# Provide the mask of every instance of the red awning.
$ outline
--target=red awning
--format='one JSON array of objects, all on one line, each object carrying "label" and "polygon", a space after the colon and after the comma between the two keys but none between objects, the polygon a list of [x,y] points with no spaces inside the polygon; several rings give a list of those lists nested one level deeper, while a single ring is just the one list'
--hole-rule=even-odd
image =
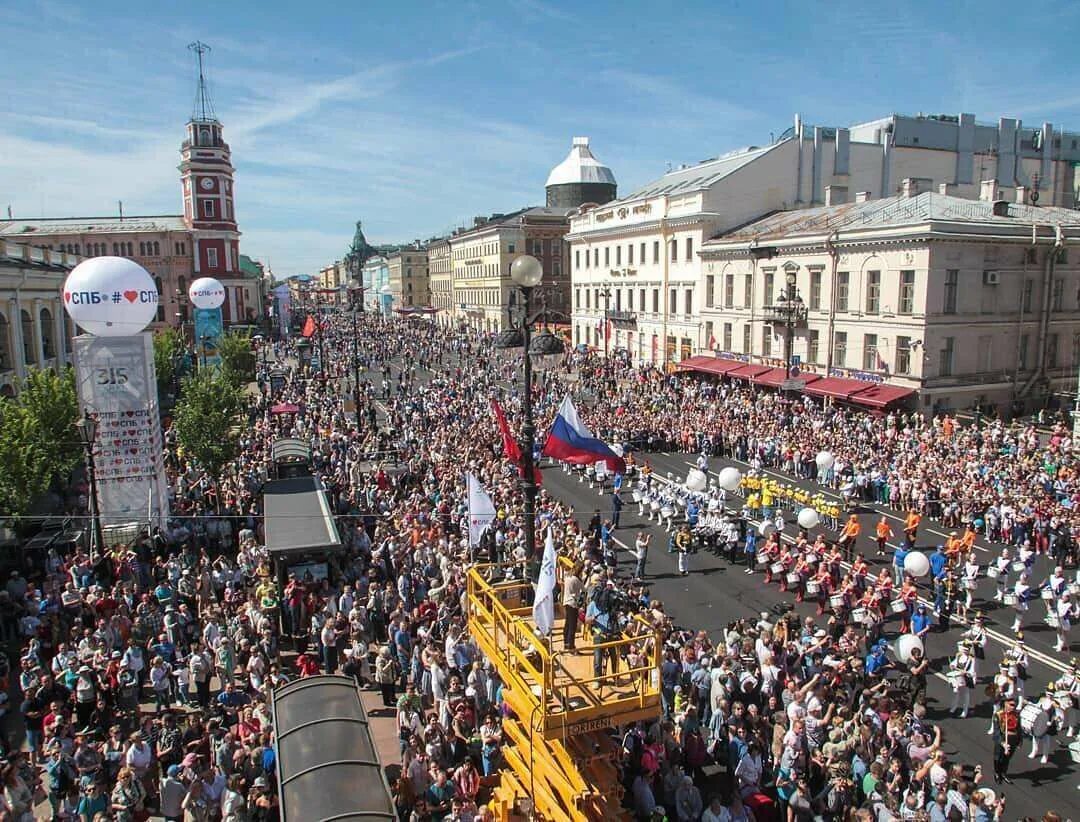
[{"label": "red awning", "polygon": [[708,355],[697,355],[683,360],[678,363],[678,369],[683,370],[689,370],[707,373],[722,375],[739,368],[744,365],[742,362]]},{"label": "red awning", "polygon": [[882,409],[891,404],[905,399],[914,393],[913,389],[881,383],[874,384],[862,391],[855,394],[850,397],[851,402],[869,406],[873,408]]},{"label": "red awning", "polygon": [[862,381],[836,377],[828,377],[817,380],[806,387],[806,393],[818,396],[825,396],[843,400],[848,400],[855,394],[868,388],[872,384]]},{"label": "red awning", "polygon": [[728,376],[741,379],[749,380],[772,369],[767,366],[755,364],[741,364],[741,367],[730,372]]},{"label": "red awning", "polygon": [[[786,377],[786,369],[781,367],[774,367],[753,377],[752,381],[755,384],[779,387]],[[804,385],[819,379],[817,375],[806,373],[800,373],[795,379],[801,381]]]}]

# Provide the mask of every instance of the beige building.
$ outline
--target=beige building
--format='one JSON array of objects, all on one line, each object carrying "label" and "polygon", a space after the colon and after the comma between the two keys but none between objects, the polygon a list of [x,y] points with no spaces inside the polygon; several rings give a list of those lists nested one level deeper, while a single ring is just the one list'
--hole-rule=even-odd
[{"label": "beige building", "polygon": [[460,232],[449,238],[453,297],[452,321],[485,331],[499,331],[506,327],[510,294],[515,288],[510,277],[510,265],[521,254],[531,254],[540,260],[545,275],[535,295],[535,310],[545,310],[551,323],[566,323],[569,318],[569,271],[564,240],[571,209],[538,207],[521,210],[508,215],[497,214],[486,220],[477,217],[473,229]]},{"label": "beige building", "polygon": [[428,257],[428,250],[416,244],[410,247],[404,247],[388,255],[388,264],[389,272],[388,283],[394,308],[425,307],[430,304]]},{"label": "beige building", "polygon": [[1080,162],[1080,136],[1044,124],[1033,130],[1008,117],[992,125],[977,124],[973,116],[891,116],[849,128],[811,126],[796,117],[794,126],[769,146],[740,149],[701,163],[679,167],[634,191],[600,207],[583,207],[572,219],[568,237],[573,283],[573,342],[626,351],[633,361],[661,363],[680,360],[708,346],[703,317],[705,282],[700,253],[704,241],[771,212],[853,203],[858,196],[879,199],[905,192],[932,191],[969,199],[979,199],[983,180],[995,182],[1001,196],[1016,202],[1072,208],[1076,201],[1076,164]]},{"label": "beige building", "polygon": [[75,329],[62,304],[62,286],[67,275],[83,258],[64,250],[50,250],[31,245],[14,243],[0,236],[0,394],[13,395],[19,380],[32,368],[58,368],[70,362],[71,342]]},{"label": "beige building", "polygon": [[777,386],[784,377],[787,325],[777,320],[792,276],[807,317],[792,334],[792,351],[807,393],[879,408],[897,402],[926,412],[992,406],[1007,412],[1017,404],[1040,407],[1048,396],[1073,393],[1080,364],[1080,213],[1069,209],[1035,207],[996,199],[993,185],[986,185],[985,200],[972,201],[931,192],[774,214],[705,242],[700,254],[705,274],[700,311],[706,348],[716,353],[686,361],[686,365],[753,383]]},{"label": "beige building", "polygon": [[451,322],[451,316],[454,308],[453,271],[450,242],[448,238],[438,238],[427,243],[429,301],[431,306],[436,309],[435,321],[447,327]]}]

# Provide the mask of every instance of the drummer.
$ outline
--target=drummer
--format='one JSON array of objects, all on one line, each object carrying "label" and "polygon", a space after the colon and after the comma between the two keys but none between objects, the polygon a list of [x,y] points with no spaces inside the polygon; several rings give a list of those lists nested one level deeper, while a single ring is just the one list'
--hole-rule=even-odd
[{"label": "drummer", "polygon": [[958,644],[958,652],[950,664],[949,678],[953,688],[954,695],[950,712],[963,718],[967,718],[971,705],[971,696],[977,680],[977,664],[973,651],[972,643],[965,639]]},{"label": "drummer", "polygon": [[1057,705],[1048,689],[1034,702],[1030,702],[1024,706],[1021,715],[1023,729],[1032,738],[1032,746],[1028,758],[1033,759],[1038,755],[1042,764],[1047,764],[1051,739],[1051,719],[1057,711]]},{"label": "drummer", "polygon": [[1000,556],[989,565],[992,570],[988,570],[988,576],[992,576],[996,577],[996,591],[993,597],[995,601],[1002,602],[1008,590],[1009,582],[1009,573],[1012,561],[1008,547],[1004,547],[1001,552]]},{"label": "drummer", "polygon": [[1055,645],[1055,651],[1060,652],[1065,651],[1069,645],[1068,636],[1072,624],[1080,614],[1077,604],[1073,602],[1070,594],[1066,589],[1052,605],[1056,610],[1056,619],[1052,623],[1056,622],[1055,628],[1057,637],[1057,641]]},{"label": "drummer", "polygon": [[1060,714],[1059,726],[1065,730],[1065,737],[1070,738],[1076,734],[1080,710],[1080,660],[1071,659],[1070,668],[1054,684],[1056,700]]},{"label": "drummer", "polygon": [[985,617],[981,612],[977,612],[971,626],[964,634],[964,638],[970,642],[974,654],[976,658],[981,660],[986,658],[985,650],[988,642],[988,637],[985,625]]},{"label": "drummer", "polygon": [[815,596],[817,600],[817,615],[823,615],[828,598],[833,589],[833,582],[827,566],[820,562],[816,571],[807,582],[807,596]]},{"label": "drummer", "polygon": [[1029,572],[1025,569],[1020,574],[1010,594],[1006,594],[1005,604],[1014,608],[1014,619],[1012,630],[1015,634],[1021,631],[1023,616],[1028,611],[1029,581]]}]

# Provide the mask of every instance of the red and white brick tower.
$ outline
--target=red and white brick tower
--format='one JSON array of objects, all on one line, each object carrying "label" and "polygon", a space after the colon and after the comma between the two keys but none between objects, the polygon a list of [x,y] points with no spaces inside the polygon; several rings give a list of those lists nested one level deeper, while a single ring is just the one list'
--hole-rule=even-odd
[{"label": "red and white brick tower", "polygon": [[187,125],[187,139],[182,143],[180,167],[184,206],[184,222],[193,231],[194,275],[226,278],[239,275],[239,237],[234,208],[233,169],[229,145],[223,140],[222,126],[214,114],[203,71],[203,56],[210,48],[198,41],[188,46],[198,55],[199,83],[193,114]]}]

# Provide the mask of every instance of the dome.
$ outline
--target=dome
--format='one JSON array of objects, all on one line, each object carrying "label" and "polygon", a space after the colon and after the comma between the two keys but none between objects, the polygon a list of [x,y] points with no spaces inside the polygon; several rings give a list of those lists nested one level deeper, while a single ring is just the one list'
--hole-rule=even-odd
[{"label": "dome", "polygon": [[567,157],[550,172],[545,186],[583,183],[616,185],[616,181],[611,169],[598,161],[589,149],[589,137],[573,137],[572,147]]}]

